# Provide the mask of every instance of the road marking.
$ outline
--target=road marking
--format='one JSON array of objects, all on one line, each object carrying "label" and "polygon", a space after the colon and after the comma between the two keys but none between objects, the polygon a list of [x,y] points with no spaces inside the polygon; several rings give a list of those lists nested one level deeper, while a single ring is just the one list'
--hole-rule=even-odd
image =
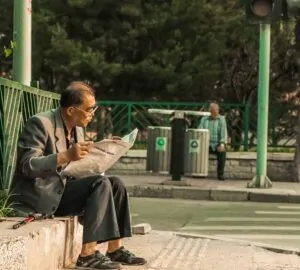
[{"label": "road marking", "polygon": [[250,222],[254,221],[267,222],[300,222],[300,218],[263,218],[257,217],[259,218],[253,217],[211,217],[213,218],[209,218],[205,219],[205,222],[217,222],[221,221],[238,222]]},{"label": "road marking", "polygon": [[179,229],[179,230],[190,231],[199,231],[197,230],[204,231],[232,231],[236,230],[236,231],[240,230],[244,230],[248,231],[253,230],[272,231],[300,231],[300,227],[298,226],[271,226],[273,225],[267,226],[222,226],[214,225],[212,226],[186,226]]},{"label": "road marking", "polygon": [[300,215],[300,210],[299,212],[291,211],[255,211],[256,214],[275,215],[273,214],[278,215]]},{"label": "road marking", "polygon": [[300,210],[300,206],[278,206],[279,209],[293,209]]},{"label": "road marking", "polygon": [[285,235],[263,234],[259,235],[261,234],[217,234],[213,236],[228,238],[245,239],[251,239],[274,240],[300,240],[300,236],[296,235]]}]

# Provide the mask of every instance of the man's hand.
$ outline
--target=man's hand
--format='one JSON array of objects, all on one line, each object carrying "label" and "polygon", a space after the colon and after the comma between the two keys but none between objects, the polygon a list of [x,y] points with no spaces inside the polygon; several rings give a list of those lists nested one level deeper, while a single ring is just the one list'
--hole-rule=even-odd
[{"label": "man's hand", "polygon": [[218,152],[224,152],[225,150],[225,145],[224,144],[220,144],[218,148],[217,147]]},{"label": "man's hand", "polygon": [[94,142],[87,141],[85,142],[80,142],[75,144],[70,148],[66,151],[58,154],[57,157],[57,167],[61,166],[71,161],[75,161],[83,158],[89,153],[90,145]]},{"label": "man's hand", "polygon": [[75,144],[70,148],[67,150],[67,154],[68,158],[70,161],[74,161],[82,159],[88,155],[90,148],[89,146],[93,143],[92,142],[86,141],[84,142],[80,142]]}]

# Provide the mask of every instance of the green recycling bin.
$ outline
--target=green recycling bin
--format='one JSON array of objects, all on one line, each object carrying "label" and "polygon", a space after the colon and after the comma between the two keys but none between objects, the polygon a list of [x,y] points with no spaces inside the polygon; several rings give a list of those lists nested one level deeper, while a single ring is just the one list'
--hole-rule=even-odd
[{"label": "green recycling bin", "polygon": [[185,176],[193,176],[204,177],[208,176],[209,158],[209,129],[187,129],[185,140],[185,162],[184,166],[185,170]]},{"label": "green recycling bin", "polygon": [[147,157],[146,170],[156,173],[169,173],[170,165],[171,138],[171,127],[155,126],[149,126],[148,129],[147,152]]}]

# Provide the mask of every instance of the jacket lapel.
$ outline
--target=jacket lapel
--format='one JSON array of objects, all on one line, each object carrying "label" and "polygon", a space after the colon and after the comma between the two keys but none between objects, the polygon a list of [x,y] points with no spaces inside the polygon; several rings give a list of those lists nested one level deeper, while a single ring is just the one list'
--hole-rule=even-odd
[{"label": "jacket lapel", "polygon": [[55,142],[57,153],[62,152],[67,150],[65,134],[64,130],[63,121],[62,119],[58,108],[54,111],[55,125],[55,134],[56,142]]}]

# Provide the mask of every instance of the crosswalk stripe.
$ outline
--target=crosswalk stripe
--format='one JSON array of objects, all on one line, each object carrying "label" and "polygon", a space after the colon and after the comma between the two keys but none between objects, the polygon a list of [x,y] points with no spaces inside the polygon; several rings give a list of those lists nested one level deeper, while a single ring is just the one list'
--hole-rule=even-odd
[{"label": "crosswalk stripe", "polygon": [[246,239],[254,239],[271,240],[300,240],[300,236],[296,235],[287,235],[269,234],[217,234],[214,236],[227,238]]},{"label": "crosswalk stripe", "polygon": [[300,210],[299,212],[291,211],[255,211],[256,214],[275,215],[273,214],[278,215],[300,215]]},{"label": "crosswalk stripe", "polygon": [[300,222],[300,218],[271,218],[273,217],[268,218],[254,217],[210,217],[212,218],[207,218],[206,217],[205,222],[220,222],[224,221],[229,222],[257,222],[255,221],[264,222]]},{"label": "crosswalk stripe", "polygon": [[300,210],[300,206],[278,206],[279,209],[291,209]]},{"label": "crosswalk stripe", "polygon": [[253,230],[272,231],[300,231],[300,226],[222,226],[214,225],[212,226],[186,226],[179,229],[179,230],[190,231],[194,231],[192,230],[199,231],[197,230],[204,231],[231,231],[238,230]]}]

